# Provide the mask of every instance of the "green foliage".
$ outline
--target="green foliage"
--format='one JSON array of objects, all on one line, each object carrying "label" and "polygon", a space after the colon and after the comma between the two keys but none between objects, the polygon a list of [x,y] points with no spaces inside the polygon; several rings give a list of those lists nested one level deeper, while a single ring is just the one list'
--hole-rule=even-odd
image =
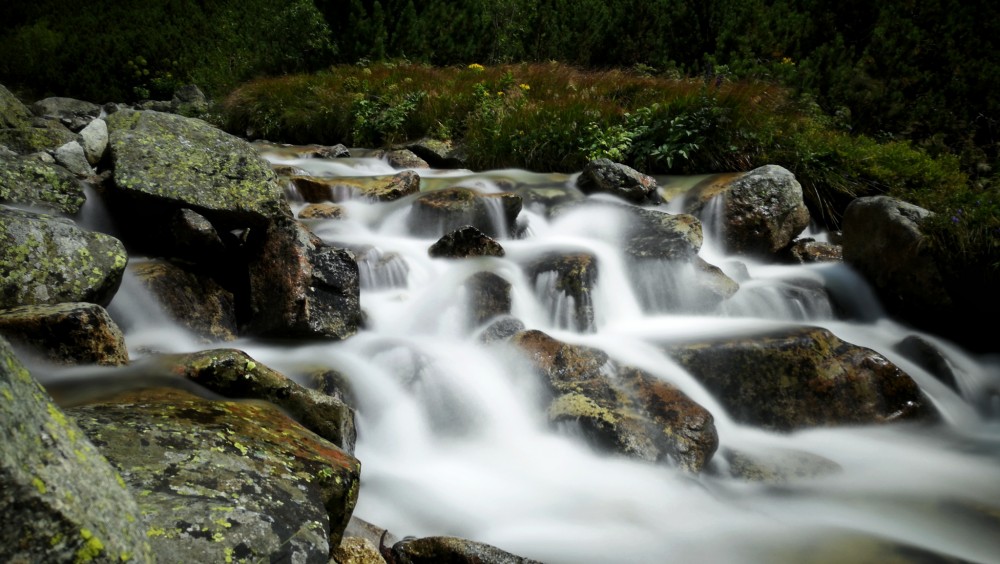
[{"label": "green foliage", "polygon": [[316,61],[328,62],[334,52],[328,27],[310,0],[253,1],[220,0],[212,2],[193,0],[165,0],[154,2],[96,0],[80,4],[59,0],[37,0],[17,14],[21,24],[0,31],[0,82],[38,97],[53,95],[75,97],[95,102],[116,101],[128,102],[146,98],[169,99],[178,85],[196,82],[208,95],[221,95],[240,82],[259,75],[314,70]]}]

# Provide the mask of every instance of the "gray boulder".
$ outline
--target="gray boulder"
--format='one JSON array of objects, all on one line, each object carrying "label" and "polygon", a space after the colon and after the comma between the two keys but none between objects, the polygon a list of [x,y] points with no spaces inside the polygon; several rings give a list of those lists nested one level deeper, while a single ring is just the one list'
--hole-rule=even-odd
[{"label": "gray boulder", "polygon": [[[804,200],[801,186],[790,171],[776,165],[766,165],[745,173],[713,177],[711,181],[697,186],[688,192],[684,202],[685,211],[699,217],[702,222],[715,227],[721,243],[727,252],[746,255],[771,256],[786,248],[810,223],[810,214]],[[718,201],[718,206],[709,204]]]},{"label": "gray boulder", "polygon": [[0,513],[0,560],[7,562],[116,562],[122,560],[152,562],[154,558],[142,520],[142,512],[119,474],[91,442],[75,421],[58,406],[20,363],[4,340],[0,337],[0,429],[4,438],[0,443]]},{"label": "gray boulder", "polygon": [[89,124],[79,131],[80,142],[84,150],[85,155],[90,165],[97,165],[103,157],[107,148],[109,139],[109,134],[107,123],[102,119],[94,119]]},{"label": "gray boulder", "polygon": [[54,304],[68,302],[89,302],[107,306],[119,287],[128,259],[124,246],[116,238],[100,233],[83,230],[67,219],[0,206],[0,307],[7,308],[23,305]]},{"label": "gray boulder", "polygon": [[107,117],[110,152],[114,174],[109,197],[127,207],[132,220],[140,222],[143,232],[158,224],[165,225],[172,212],[183,207],[193,210],[212,221],[233,228],[265,225],[274,218],[291,215],[290,208],[270,166],[248,142],[224,132],[199,119],[152,111],[121,110]]},{"label": "gray boulder", "polygon": [[88,161],[83,147],[76,141],[71,141],[53,150],[52,154],[56,162],[77,176],[83,178],[90,177],[94,172]]},{"label": "gray boulder", "polygon": [[921,223],[933,215],[929,210],[886,196],[856,198],[845,210],[843,225],[843,259],[860,272],[871,284],[890,310],[897,312],[907,310],[928,310],[932,313],[945,313],[953,307],[953,298],[947,291],[943,273],[933,255],[924,243],[925,237],[920,227]]},{"label": "gray boulder", "polygon": [[56,119],[72,131],[77,132],[87,126],[91,121],[100,116],[102,109],[99,105],[86,101],[65,97],[49,97],[37,101],[32,104],[31,109],[35,116]]}]

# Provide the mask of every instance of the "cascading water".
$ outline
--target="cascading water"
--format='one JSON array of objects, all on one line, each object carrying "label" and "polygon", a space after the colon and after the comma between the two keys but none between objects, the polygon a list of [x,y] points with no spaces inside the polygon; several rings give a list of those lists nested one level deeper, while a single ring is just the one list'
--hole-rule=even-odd
[{"label": "cascading water", "polygon": [[[429,257],[428,249],[437,239],[413,237],[406,228],[411,196],[390,204],[347,199],[344,219],[308,221],[314,232],[330,245],[370,249],[361,266],[365,329],[343,342],[289,346],[247,339],[228,344],[293,377],[315,364],[333,367],[350,382],[357,404],[357,457],[362,463],[362,485],[355,515],[401,536],[452,535],[490,544],[550,564],[701,562],[850,562],[890,559],[885,546],[904,547],[897,555],[982,562],[1000,562],[1000,430],[995,390],[1000,389],[1000,360],[972,355],[931,335],[920,334],[945,352],[960,380],[955,391],[893,349],[904,336],[920,333],[884,317],[867,285],[843,264],[773,266],[740,259],[740,290],[712,315],[688,313],[683,305],[685,280],[663,280],[666,266],[632,262],[622,254],[620,217],[608,209],[583,208],[549,216],[526,200],[521,238],[500,238],[506,256],[454,260]],[[564,342],[598,347],[619,363],[633,365],[674,384],[714,414],[721,447],[737,447],[744,452],[805,452],[831,460],[840,471],[774,484],[743,481],[710,473],[694,476],[677,469],[596,453],[568,428],[552,429],[540,401],[541,385],[524,359],[501,344],[485,344],[468,321],[465,281],[482,270],[494,273],[511,284],[511,314],[529,329],[539,329]],[[845,341],[877,350],[913,377],[943,413],[943,424],[932,429],[901,424],[865,427],[821,428],[781,435],[736,423],[707,391],[655,345],[680,338],[746,334],[799,324],[825,327]],[[528,277],[523,266],[551,251],[591,254],[600,268],[589,297],[594,319],[586,332],[564,312],[578,304],[553,289],[550,276]],[[380,176],[398,172],[378,158],[302,159],[276,149],[263,152],[274,164],[291,164],[317,176]],[[124,323],[131,355],[141,358],[148,336],[136,309],[153,307],[128,280],[110,308]],[[424,190],[461,184],[490,192],[496,188],[487,172],[419,170]],[[504,170],[504,176],[527,186],[572,185],[572,178]],[[715,248],[709,230],[702,258],[725,269],[736,263]],[[177,348],[198,348],[175,326]],[[679,304],[656,294],[671,290]]]}]

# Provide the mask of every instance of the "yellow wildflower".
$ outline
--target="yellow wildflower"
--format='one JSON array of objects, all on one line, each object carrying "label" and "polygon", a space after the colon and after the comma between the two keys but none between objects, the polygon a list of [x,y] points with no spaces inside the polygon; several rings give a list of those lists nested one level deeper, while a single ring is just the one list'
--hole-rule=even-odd
[{"label": "yellow wildflower", "polygon": [[481,64],[475,63],[468,65],[468,69],[475,71],[480,72],[484,70],[484,68]]}]

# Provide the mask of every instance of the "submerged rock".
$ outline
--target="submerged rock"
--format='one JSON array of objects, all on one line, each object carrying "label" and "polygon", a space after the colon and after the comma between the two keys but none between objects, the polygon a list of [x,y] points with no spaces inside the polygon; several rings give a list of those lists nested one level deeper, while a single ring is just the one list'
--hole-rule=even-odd
[{"label": "submerged rock", "polygon": [[147,536],[160,562],[285,561],[327,564],[332,544],[338,544],[357,501],[361,463],[343,451],[291,420],[273,405],[256,402],[213,402],[173,389],[148,389],[69,409],[87,435],[118,470],[138,501]]},{"label": "submerged rock", "polygon": [[154,561],[140,509],[116,470],[91,442],[74,420],[58,407],[15,357],[6,341],[0,338],[0,433],[0,493],[0,560],[7,562],[81,562]]},{"label": "submerged rock", "polygon": [[128,259],[123,244],[113,237],[100,233],[83,230],[67,219],[8,208],[0,206],[0,308],[70,302],[89,302],[106,306],[119,288]]},{"label": "submerged rock", "polygon": [[541,564],[543,563],[515,555],[488,544],[455,537],[437,536],[402,540],[393,545],[391,551],[395,564]]}]

